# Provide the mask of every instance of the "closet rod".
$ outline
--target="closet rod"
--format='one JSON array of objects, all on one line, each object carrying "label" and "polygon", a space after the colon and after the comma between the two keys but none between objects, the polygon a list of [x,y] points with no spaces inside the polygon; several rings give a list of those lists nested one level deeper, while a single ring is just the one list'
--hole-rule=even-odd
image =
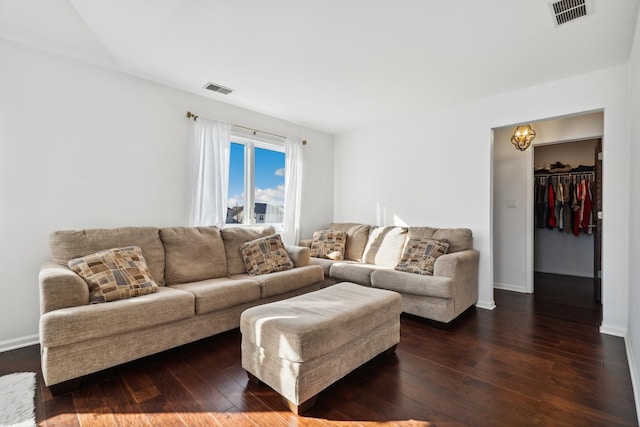
[{"label": "closet rod", "polygon": [[576,176],[587,175],[591,175],[595,176],[595,171],[586,171],[582,172],[570,172],[550,173],[546,173],[542,174],[534,173],[534,177],[546,177],[567,176]]}]

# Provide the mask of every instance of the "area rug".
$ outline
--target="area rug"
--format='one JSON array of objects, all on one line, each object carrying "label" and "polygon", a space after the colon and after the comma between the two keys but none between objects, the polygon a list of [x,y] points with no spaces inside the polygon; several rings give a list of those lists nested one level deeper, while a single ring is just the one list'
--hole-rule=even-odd
[{"label": "area rug", "polygon": [[0,427],[29,427],[36,426],[34,401],[36,382],[36,374],[32,372],[21,372],[7,375],[0,377]]}]

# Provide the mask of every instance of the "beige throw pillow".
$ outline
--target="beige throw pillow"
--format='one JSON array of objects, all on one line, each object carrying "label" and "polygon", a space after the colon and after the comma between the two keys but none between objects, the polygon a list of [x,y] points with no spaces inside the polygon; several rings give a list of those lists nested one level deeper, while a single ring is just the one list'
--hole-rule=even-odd
[{"label": "beige throw pillow", "polygon": [[279,234],[276,234],[246,242],[239,248],[248,274],[253,275],[257,275],[293,269],[294,265],[286,250]]},{"label": "beige throw pillow", "polygon": [[447,242],[430,239],[411,238],[406,245],[401,258],[395,269],[401,271],[425,275],[433,275],[435,262],[438,257],[447,253],[449,246]]},{"label": "beige throw pillow", "polygon": [[230,275],[245,273],[246,271],[243,258],[240,251],[240,247],[246,243],[259,238],[276,234],[273,226],[257,226],[249,227],[239,226],[237,227],[226,227],[221,230],[221,235],[223,239],[227,262],[227,273]]},{"label": "beige throw pillow", "polygon": [[310,250],[310,257],[323,258],[334,260],[343,260],[344,256],[347,236],[344,231],[334,230],[320,230],[314,232]]},{"label": "beige throw pillow", "polygon": [[120,300],[157,292],[158,286],[151,276],[140,247],[136,246],[125,247],[105,250],[78,258],[71,259],[68,263],[69,268],[82,277],[89,285],[90,303],[99,303]]}]

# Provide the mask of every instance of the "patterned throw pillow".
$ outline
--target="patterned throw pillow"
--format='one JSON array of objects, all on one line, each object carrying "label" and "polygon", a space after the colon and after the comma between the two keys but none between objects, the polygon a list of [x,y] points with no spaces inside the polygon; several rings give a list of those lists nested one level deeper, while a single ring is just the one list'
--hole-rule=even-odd
[{"label": "patterned throw pillow", "polygon": [[314,232],[310,250],[311,257],[321,258],[325,258],[333,260],[343,260],[344,256],[347,236],[344,231],[334,230],[320,230]]},{"label": "patterned throw pillow", "polygon": [[279,234],[259,238],[245,243],[239,248],[248,274],[253,275],[257,275],[292,269],[294,265],[286,250]]},{"label": "patterned throw pillow", "polygon": [[91,303],[100,303],[119,300],[157,292],[158,286],[151,276],[140,247],[136,246],[125,247],[105,250],[78,258],[71,259],[68,263],[69,268],[82,277],[88,283]]},{"label": "patterned throw pillow", "polygon": [[433,275],[435,262],[438,257],[447,253],[449,247],[449,243],[437,240],[425,238],[424,239],[416,238],[411,238],[406,245],[401,258],[395,269],[401,271],[425,275]]}]

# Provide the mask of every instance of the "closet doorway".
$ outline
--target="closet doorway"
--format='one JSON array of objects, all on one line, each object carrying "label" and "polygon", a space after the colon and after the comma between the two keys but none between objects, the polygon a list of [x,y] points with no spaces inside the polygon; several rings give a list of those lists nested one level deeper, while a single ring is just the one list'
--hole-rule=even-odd
[{"label": "closet doorway", "polygon": [[533,245],[534,293],[567,293],[567,303],[580,305],[581,298],[585,305],[596,301],[600,310],[601,298],[601,243],[602,231],[600,215],[602,203],[602,138],[593,138],[575,141],[554,143],[534,146],[534,189],[533,193],[534,219]]}]

